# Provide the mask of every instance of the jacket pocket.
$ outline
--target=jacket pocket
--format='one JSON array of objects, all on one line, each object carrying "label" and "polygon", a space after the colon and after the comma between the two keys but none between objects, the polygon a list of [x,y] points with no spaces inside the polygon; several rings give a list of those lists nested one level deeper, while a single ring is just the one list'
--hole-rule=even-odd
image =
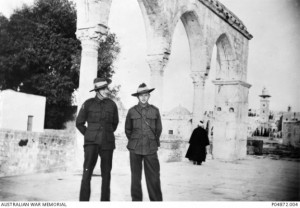
[{"label": "jacket pocket", "polygon": [[152,131],[151,131],[148,136],[149,139],[152,140],[156,140],[156,138]]},{"label": "jacket pocket", "polygon": [[157,119],[157,115],[153,113],[149,113],[146,115],[147,119]]},{"label": "jacket pocket", "polygon": [[134,150],[136,147],[137,143],[139,139],[139,135],[140,134],[134,133],[130,136],[130,140],[129,138],[127,148],[130,149]]},{"label": "jacket pocket", "polygon": [[128,141],[128,143],[127,148],[131,150],[134,150],[136,147],[138,140],[139,139],[132,139]]},{"label": "jacket pocket", "polygon": [[142,119],[140,115],[136,114],[132,114],[134,115],[131,115],[132,125],[133,123],[133,129],[140,129],[141,127],[141,119]]},{"label": "jacket pocket", "polygon": [[158,150],[158,144],[156,140],[152,139],[150,139],[150,150],[154,151],[157,150]]},{"label": "jacket pocket", "polygon": [[146,116],[147,121],[153,130],[155,130],[155,126],[156,128],[155,124],[157,119],[158,119],[157,114],[152,113],[148,113]]}]

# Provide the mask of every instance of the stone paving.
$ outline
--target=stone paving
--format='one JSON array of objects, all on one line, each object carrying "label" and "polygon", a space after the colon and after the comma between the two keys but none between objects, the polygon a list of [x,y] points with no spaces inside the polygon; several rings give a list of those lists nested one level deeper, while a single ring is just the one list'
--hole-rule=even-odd
[{"label": "stone paving", "polygon": [[[201,166],[196,166],[186,160],[179,162],[161,162],[161,179],[164,201],[299,201],[300,197],[300,186],[299,161],[290,160],[276,160],[266,157],[262,157],[248,156],[245,160],[241,160],[234,162],[228,162],[209,159]],[[27,175],[7,177],[0,178],[0,201],[77,201],[78,199],[81,176],[81,169],[72,171],[51,173],[40,173]],[[111,185],[111,201],[130,201],[130,170],[129,165],[128,152],[115,151]],[[92,190],[91,201],[98,201],[100,196],[100,190],[101,178],[98,167],[96,167],[92,181]],[[149,201],[145,182],[143,177],[143,186],[144,200]]]}]

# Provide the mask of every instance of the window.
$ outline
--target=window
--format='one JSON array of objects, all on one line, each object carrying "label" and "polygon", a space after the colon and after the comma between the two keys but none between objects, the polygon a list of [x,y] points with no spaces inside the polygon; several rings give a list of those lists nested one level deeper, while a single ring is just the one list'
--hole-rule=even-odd
[{"label": "window", "polygon": [[31,115],[28,116],[27,125],[27,131],[32,131],[33,120],[33,116]]},{"label": "window", "polygon": [[169,130],[169,134],[172,135],[173,135],[173,130]]}]

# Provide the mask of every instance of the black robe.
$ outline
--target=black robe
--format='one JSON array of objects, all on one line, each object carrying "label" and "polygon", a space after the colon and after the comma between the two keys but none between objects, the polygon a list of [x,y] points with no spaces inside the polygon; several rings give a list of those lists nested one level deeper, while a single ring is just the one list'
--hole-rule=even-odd
[{"label": "black robe", "polygon": [[185,157],[189,159],[190,160],[200,162],[205,161],[206,157],[206,146],[209,145],[209,141],[208,136],[206,130],[201,127],[197,127],[193,132],[189,141],[190,145],[187,152]]}]

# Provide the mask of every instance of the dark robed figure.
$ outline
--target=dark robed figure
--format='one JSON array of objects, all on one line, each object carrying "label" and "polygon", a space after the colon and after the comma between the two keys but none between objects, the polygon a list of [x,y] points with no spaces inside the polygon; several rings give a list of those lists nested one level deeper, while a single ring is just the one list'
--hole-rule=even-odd
[{"label": "dark robed figure", "polygon": [[207,132],[203,127],[203,123],[201,120],[200,123],[197,128],[195,128],[193,132],[189,141],[190,145],[187,152],[185,157],[194,162],[194,164],[202,165],[200,164],[205,161],[206,157],[206,152],[207,154],[206,148],[209,144],[209,140],[208,137]]}]

